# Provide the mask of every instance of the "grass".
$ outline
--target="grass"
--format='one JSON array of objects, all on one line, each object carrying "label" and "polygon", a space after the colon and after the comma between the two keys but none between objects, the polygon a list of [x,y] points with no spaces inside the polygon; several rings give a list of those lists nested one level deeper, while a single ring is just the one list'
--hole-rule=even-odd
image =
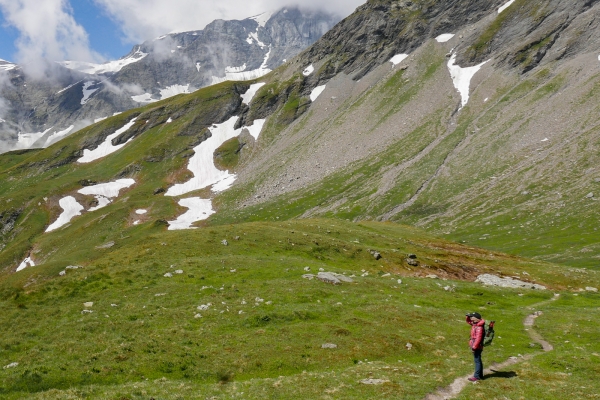
[{"label": "grass", "polygon": [[[502,360],[515,353],[532,353],[520,320],[529,312],[527,306],[551,297],[551,293],[495,289],[450,279],[446,281],[416,277],[431,273],[445,276],[475,270],[529,271],[534,277],[554,267],[454,245],[408,227],[377,223],[356,224],[331,220],[306,220],[277,223],[256,223],[220,226],[185,232],[156,231],[148,236],[96,253],[56,256],[52,262],[20,272],[0,283],[1,326],[11,326],[0,339],[0,352],[4,365],[17,362],[19,366],[0,370],[0,392],[5,399],[42,398],[185,398],[199,392],[206,396],[256,398],[316,398],[329,391],[332,397],[356,398],[381,397],[421,398],[427,393],[471,369],[471,363],[464,349],[467,327],[462,319],[465,312],[476,310],[497,320],[501,337],[487,353],[489,359]],[[322,269],[354,276],[355,283],[334,286],[302,278],[307,266],[313,274]],[[391,383],[374,387],[357,383],[368,377],[388,379]],[[404,262],[407,253],[415,253],[424,267],[416,270]],[[57,273],[70,263],[82,266],[59,277]],[[368,250],[377,249],[384,257],[376,261]],[[321,349],[322,343],[336,343],[337,349]],[[196,309],[211,302],[207,310]],[[406,342],[414,346],[407,352]],[[85,302],[95,303],[86,309]]]}]

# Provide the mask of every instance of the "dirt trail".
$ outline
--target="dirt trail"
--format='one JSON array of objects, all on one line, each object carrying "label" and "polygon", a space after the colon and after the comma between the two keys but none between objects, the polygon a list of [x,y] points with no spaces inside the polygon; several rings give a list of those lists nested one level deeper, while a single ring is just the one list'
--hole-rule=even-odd
[{"label": "dirt trail", "polygon": [[[439,389],[437,392],[427,395],[424,400],[446,400],[454,398],[459,395],[469,382],[468,378],[473,374],[469,374],[455,379],[449,386]],[[542,346],[544,352],[552,351],[553,347],[550,343],[544,340],[540,334],[533,329],[534,322],[537,317],[543,314],[541,311],[535,311],[524,319],[523,324],[531,339]],[[490,367],[484,370],[484,376],[492,373],[496,371],[532,358],[541,353],[535,353],[519,357],[511,357],[503,362],[494,364]],[[557,299],[560,294],[555,294],[553,298],[547,301],[541,302],[528,307],[530,309],[537,308]]]}]

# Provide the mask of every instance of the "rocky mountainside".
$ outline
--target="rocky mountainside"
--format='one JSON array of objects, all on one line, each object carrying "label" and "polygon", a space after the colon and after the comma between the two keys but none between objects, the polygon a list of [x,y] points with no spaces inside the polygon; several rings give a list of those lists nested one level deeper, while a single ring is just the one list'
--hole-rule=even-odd
[{"label": "rocky mountainside", "polygon": [[171,34],[137,45],[122,59],[99,65],[74,61],[47,65],[45,79],[32,79],[20,67],[10,63],[0,64],[0,72],[3,76],[0,94],[2,101],[0,128],[0,151],[18,148],[44,147],[94,122],[120,112],[182,93],[189,93],[206,86],[226,80],[247,80],[263,76],[316,41],[340,19],[336,16],[320,12],[304,11],[289,6],[274,13],[267,13],[240,21],[214,21],[203,30]]}]

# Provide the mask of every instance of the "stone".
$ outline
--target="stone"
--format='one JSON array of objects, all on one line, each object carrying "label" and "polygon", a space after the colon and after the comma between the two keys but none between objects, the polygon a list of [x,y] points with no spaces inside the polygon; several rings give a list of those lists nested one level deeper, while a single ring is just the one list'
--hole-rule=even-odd
[{"label": "stone", "polygon": [[414,254],[409,254],[408,253],[407,258],[411,259],[415,259],[418,257]]},{"label": "stone", "polygon": [[419,266],[419,262],[416,260],[411,258],[407,258],[406,261],[408,265],[413,266]]},{"label": "stone", "polygon": [[408,343],[405,345],[406,349],[410,351],[412,349],[413,345],[410,343]]},{"label": "stone", "polygon": [[115,243],[114,241],[111,241],[99,246],[94,247],[97,249],[107,249],[112,247],[116,244]]},{"label": "stone", "polygon": [[324,343],[326,344],[322,344],[321,348],[324,349],[334,349],[338,347],[336,344],[330,343]]},{"label": "stone", "polygon": [[167,278],[171,278],[173,275],[170,273],[165,273],[163,276]]},{"label": "stone", "polygon": [[431,275],[427,275],[426,278],[435,279],[439,279],[439,277],[438,276],[434,274],[429,274]]},{"label": "stone", "polygon": [[306,266],[308,267],[304,267],[304,271],[308,271],[306,272],[310,271],[310,267]]},{"label": "stone", "polygon": [[546,290],[545,286],[533,283],[526,282],[516,279],[509,277],[502,278],[491,274],[483,274],[478,276],[475,282],[478,282],[488,286],[496,286],[510,288],[522,288],[529,289]]},{"label": "stone", "polygon": [[316,278],[323,282],[335,285],[339,285],[341,282],[339,279],[332,274],[327,272],[319,272]]},{"label": "stone", "polygon": [[162,188],[158,188],[153,191],[153,194],[156,195],[163,193],[166,191],[165,189],[161,187]]},{"label": "stone", "polygon": [[311,280],[315,278],[315,275],[313,274],[306,274],[302,275],[302,278],[306,279]]},{"label": "stone", "polygon": [[82,304],[84,305],[84,307],[88,308],[92,307],[94,303],[92,302],[86,302]]},{"label": "stone", "polygon": [[11,363],[3,367],[5,369],[13,368],[18,366],[19,364],[18,362],[15,362]]},{"label": "stone", "polygon": [[221,244],[227,246],[228,245],[228,241],[224,239],[224,240],[221,241]]},{"label": "stone", "polygon": [[69,266],[65,267],[65,270],[71,269],[73,270],[82,268],[84,267],[78,266]]},{"label": "stone", "polygon": [[185,272],[182,270],[177,270],[176,269],[175,274],[182,274]]},{"label": "stone", "polygon": [[586,197],[587,198],[594,198],[594,194],[595,193],[591,192],[587,194]]},{"label": "stone", "polygon": [[382,258],[381,254],[379,252],[375,251],[372,254],[375,259],[378,260]]},{"label": "stone", "polygon": [[65,276],[66,275],[66,271],[64,270],[59,272],[59,276]]},{"label": "stone", "polygon": [[598,289],[594,287],[586,287],[585,290],[587,291],[594,292],[598,292]]},{"label": "stone", "polygon": [[195,319],[202,318],[202,315],[198,313],[194,315],[194,317]]}]

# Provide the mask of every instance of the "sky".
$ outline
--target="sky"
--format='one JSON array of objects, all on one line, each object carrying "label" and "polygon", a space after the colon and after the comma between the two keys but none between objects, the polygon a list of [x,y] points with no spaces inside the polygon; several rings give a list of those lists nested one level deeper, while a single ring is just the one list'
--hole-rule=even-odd
[{"label": "sky", "polygon": [[[268,11],[272,11],[294,4],[293,0],[196,0],[0,0],[0,59],[22,64],[33,64],[42,57],[54,61],[75,60],[79,61],[100,62],[117,59],[127,54],[134,45],[167,33],[202,29],[214,19],[242,19]],[[367,0],[301,0],[302,7],[334,12],[344,18]]]}]

